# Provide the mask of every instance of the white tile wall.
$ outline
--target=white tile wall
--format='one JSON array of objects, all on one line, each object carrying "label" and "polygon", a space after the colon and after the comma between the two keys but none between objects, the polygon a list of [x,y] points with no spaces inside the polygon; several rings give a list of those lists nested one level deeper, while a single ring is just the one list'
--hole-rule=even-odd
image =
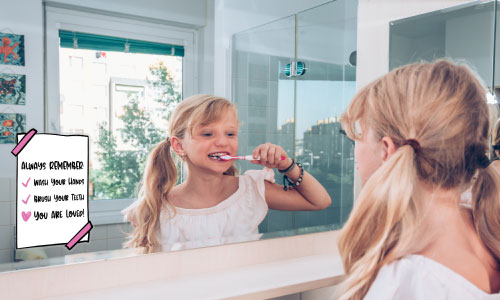
[{"label": "white tile wall", "polygon": [[10,183],[10,178],[0,178],[0,202],[7,202],[12,200],[8,197],[11,195],[10,188],[11,188]]},{"label": "white tile wall", "polygon": [[8,226],[0,226],[0,249],[12,249],[13,247],[11,240],[12,242],[12,230],[11,226],[7,225]]},{"label": "white tile wall", "polygon": [[107,240],[108,244],[108,250],[112,250],[119,249],[123,248],[123,244],[126,240],[127,239],[123,237],[121,238],[110,238]]},{"label": "white tile wall", "polygon": [[0,250],[0,264],[5,263],[9,263],[13,261],[13,250],[11,249],[3,249],[5,250]]},{"label": "white tile wall", "polygon": [[92,252],[103,251],[107,250],[107,241],[106,239],[100,240],[94,240],[92,237],[91,240],[87,247],[88,252]]},{"label": "white tile wall", "polygon": [[98,226],[94,226],[91,231],[90,234],[90,239],[91,241],[98,240],[107,239],[107,225],[100,225]]},{"label": "white tile wall", "polygon": [[[11,204],[8,202],[0,202],[0,226],[6,225],[10,225],[11,223],[11,219],[10,208]],[[1,244],[1,240],[0,242]]]}]

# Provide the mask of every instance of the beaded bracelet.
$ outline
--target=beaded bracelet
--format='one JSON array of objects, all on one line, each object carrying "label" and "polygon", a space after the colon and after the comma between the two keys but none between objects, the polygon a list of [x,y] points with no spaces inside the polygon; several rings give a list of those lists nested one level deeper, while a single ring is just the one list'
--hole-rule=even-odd
[{"label": "beaded bracelet", "polygon": [[283,176],[283,180],[284,190],[287,191],[288,189],[292,189],[295,188],[301,184],[303,177],[304,170],[303,169],[302,164],[297,162],[296,164],[300,169],[300,175],[298,179],[297,179],[295,183],[290,180],[286,175]]}]

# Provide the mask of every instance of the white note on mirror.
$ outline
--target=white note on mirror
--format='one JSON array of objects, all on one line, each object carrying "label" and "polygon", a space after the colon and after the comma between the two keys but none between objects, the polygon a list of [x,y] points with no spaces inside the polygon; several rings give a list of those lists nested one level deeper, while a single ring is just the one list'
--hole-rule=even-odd
[{"label": "white note on mirror", "polygon": [[[24,248],[60,244],[67,244],[74,239],[89,222],[89,214],[88,191],[89,140],[88,136],[78,135],[62,135],[38,133],[31,137],[17,156],[17,175],[16,224],[17,248]],[[86,233],[84,236],[80,235],[78,240],[88,242],[90,234]],[[17,139],[19,145],[23,143],[22,139],[25,134],[18,134]]]}]

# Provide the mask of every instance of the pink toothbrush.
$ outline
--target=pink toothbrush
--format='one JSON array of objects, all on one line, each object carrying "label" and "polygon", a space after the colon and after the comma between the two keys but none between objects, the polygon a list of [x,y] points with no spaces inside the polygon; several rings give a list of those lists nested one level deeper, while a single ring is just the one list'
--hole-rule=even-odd
[{"label": "pink toothbrush", "polygon": [[[250,160],[248,161],[256,160],[260,160],[260,157],[254,158],[253,159],[253,155],[240,156],[236,156],[225,155],[217,157],[219,158],[217,159],[221,160],[229,160],[233,159]],[[285,160],[286,158],[285,156],[281,156],[280,158],[281,160]]]}]

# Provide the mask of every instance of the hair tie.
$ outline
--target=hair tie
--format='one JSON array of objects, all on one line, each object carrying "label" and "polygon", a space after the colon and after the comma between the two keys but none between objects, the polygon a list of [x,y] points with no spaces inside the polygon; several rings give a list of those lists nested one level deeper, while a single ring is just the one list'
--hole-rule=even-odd
[{"label": "hair tie", "polygon": [[469,168],[483,168],[483,169],[488,167],[490,163],[490,161],[488,157],[485,152],[486,152],[487,147],[486,146],[481,144],[476,143],[470,145],[466,148],[465,155],[466,161],[469,161]]},{"label": "hair tie", "polygon": [[490,163],[490,161],[487,155],[480,155],[477,160],[478,162],[479,167],[484,169],[488,167]]},{"label": "hair tie", "polygon": [[169,146],[170,144],[170,137],[166,137],[166,142]]},{"label": "hair tie", "polygon": [[418,141],[414,139],[408,139],[403,142],[402,146],[408,145],[412,147],[414,149],[415,153],[417,153],[421,151],[421,147]]},{"label": "hair tie", "polygon": [[495,150],[500,150],[500,144],[496,144],[498,145],[494,145],[491,147]]}]

